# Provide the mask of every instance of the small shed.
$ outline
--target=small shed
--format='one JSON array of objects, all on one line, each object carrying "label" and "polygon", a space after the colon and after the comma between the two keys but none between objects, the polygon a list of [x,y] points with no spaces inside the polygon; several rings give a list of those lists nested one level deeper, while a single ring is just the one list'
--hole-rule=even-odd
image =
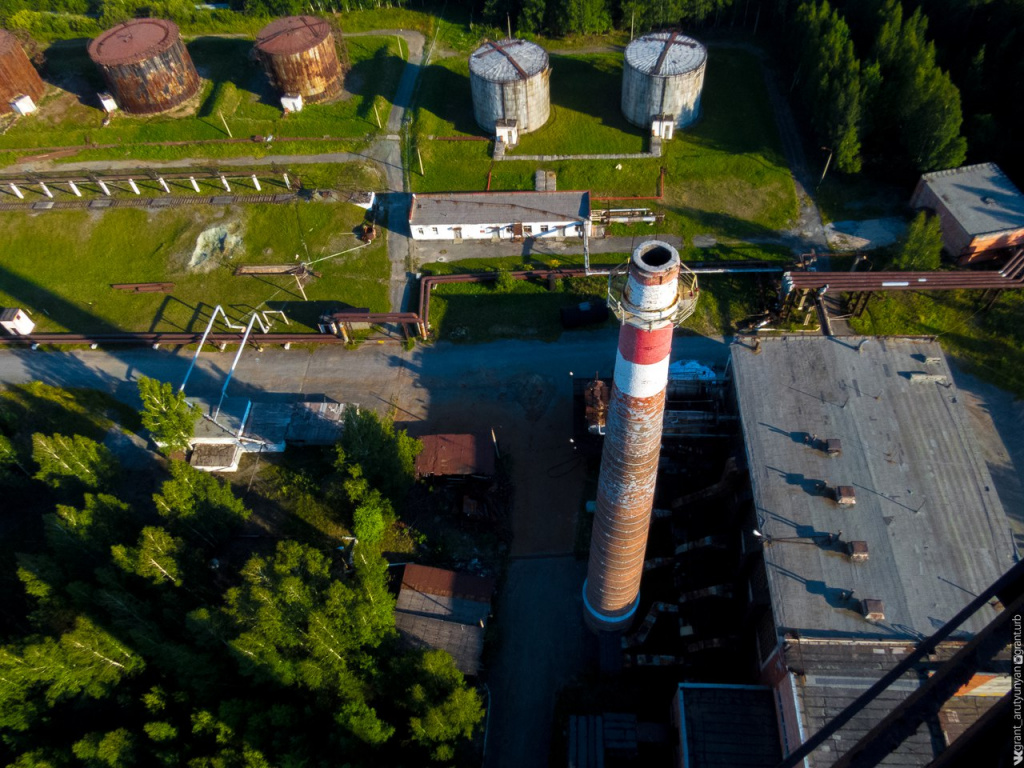
[{"label": "small shed", "polygon": [[34,330],[35,324],[23,309],[19,308],[0,308],[0,327],[9,334],[17,336],[27,336]]},{"label": "small shed", "polygon": [[491,578],[414,564],[405,565],[395,613],[396,627],[406,643],[415,647],[443,649],[452,655],[458,668],[466,675],[477,675],[480,670],[484,630],[490,614],[490,600],[495,588],[495,580]]},{"label": "small shed", "polygon": [[945,249],[962,265],[988,260],[997,256],[1000,249],[1024,245],[1024,196],[995,163],[985,163],[925,174],[921,178],[911,199],[911,206],[917,209],[929,209],[939,216]]},{"label": "small shed", "polygon": [[418,477],[478,477],[489,478],[495,474],[495,449],[490,436],[483,433],[472,434],[446,434],[428,435],[420,438],[424,448],[416,459],[416,472]]}]

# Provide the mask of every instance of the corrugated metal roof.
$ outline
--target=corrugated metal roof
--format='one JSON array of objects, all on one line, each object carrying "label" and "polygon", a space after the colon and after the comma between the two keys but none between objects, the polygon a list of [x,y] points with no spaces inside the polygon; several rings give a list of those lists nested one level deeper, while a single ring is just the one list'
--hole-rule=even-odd
[{"label": "corrugated metal roof", "polygon": [[[638,71],[663,77],[677,75],[696,70],[707,61],[707,49],[699,41],[677,32],[660,31],[650,33],[635,40],[627,46],[624,54],[626,63]],[[666,44],[671,40],[672,44],[666,49]]]},{"label": "corrugated metal roof", "polygon": [[943,202],[951,214],[971,236],[1016,230],[1024,228],[1024,196],[995,163],[984,163],[922,175],[922,180]]},{"label": "corrugated metal roof", "polygon": [[482,224],[510,224],[514,222],[576,222],[589,219],[590,211],[589,192],[567,191],[563,192],[506,192],[444,193],[413,195],[409,219],[412,226],[452,226]]},{"label": "corrugated metal roof", "polygon": [[259,51],[273,55],[285,55],[301,53],[315,47],[325,40],[331,33],[329,24],[323,19],[310,16],[291,16],[276,19],[264,27],[257,36],[256,46]]},{"label": "corrugated metal roof", "polygon": [[494,591],[495,583],[493,578],[458,572],[415,564],[409,564],[404,567],[402,587],[426,594],[453,597],[482,602],[489,602]]},{"label": "corrugated metal roof", "polygon": [[480,670],[480,660],[482,655],[484,630],[478,626],[455,623],[440,619],[399,612],[395,612],[395,627],[405,641],[415,647],[439,649],[447,651],[453,658],[458,669],[466,675],[477,675]]},{"label": "corrugated metal roof", "polygon": [[471,55],[469,62],[471,74],[493,82],[505,82],[526,79],[548,68],[548,53],[537,44],[522,40],[515,39],[496,42],[487,41]]},{"label": "corrugated metal roof", "polygon": [[679,685],[678,692],[680,713],[683,720],[680,724],[680,739],[692,757],[692,764],[707,768],[733,768],[737,766],[752,768],[773,768],[782,758],[773,692],[769,687],[692,683]]},{"label": "corrugated metal roof", "polygon": [[490,438],[483,434],[442,434],[424,436],[420,438],[423,444],[423,449],[416,459],[416,471],[418,476],[446,476],[493,475],[495,470],[494,446]]},{"label": "corrugated metal roof", "polygon": [[88,48],[89,55],[94,62],[102,65],[113,66],[142,61],[167,50],[180,38],[179,30],[176,24],[167,20],[151,18],[129,20],[109,29],[90,42]]},{"label": "corrugated metal roof", "polygon": [[[1005,513],[968,422],[966,410],[954,383],[912,383],[910,374],[924,370],[953,379],[939,344],[926,340],[901,339],[815,338],[762,338],[759,355],[734,346],[733,366],[754,498],[762,532],[775,538],[824,536],[842,531],[842,541],[867,541],[871,559],[858,564],[819,539],[774,542],[764,548],[773,607],[779,633],[794,630],[804,637],[844,637],[894,639],[929,635],[1013,565],[1013,549]],[[858,613],[858,601],[869,598],[885,601],[885,621],[869,623]],[[822,482],[830,489],[846,484],[855,488],[857,504],[842,508],[820,490]],[[842,440],[842,455],[829,458],[819,442],[832,437]],[[983,612],[965,628],[976,633],[989,619]]]}]

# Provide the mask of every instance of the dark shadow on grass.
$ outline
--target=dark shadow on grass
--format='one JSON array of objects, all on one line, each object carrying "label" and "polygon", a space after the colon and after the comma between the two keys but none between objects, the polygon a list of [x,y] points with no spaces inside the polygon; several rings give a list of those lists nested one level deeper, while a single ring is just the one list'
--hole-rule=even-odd
[{"label": "dark shadow on grass", "polygon": [[[356,110],[357,117],[377,124],[373,111],[373,104],[379,96],[390,103],[393,99],[396,82],[392,79],[381,74],[393,71],[396,67],[400,69],[406,65],[399,57],[388,52],[387,47],[381,47],[375,51],[371,58],[357,63],[345,74],[345,90],[361,96],[362,100]],[[381,115],[382,121],[387,115]]]},{"label": "dark shadow on grass", "polygon": [[440,65],[429,65],[421,70],[417,108],[430,112],[442,119],[452,122],[455,132],[474,135],[485,135],[484,131],[477,125],[473,115],[469,77]]},{"label": "dark shadow on grass", "polygon": [[77,38],[55,42],[45,50],[45,65],[41,71],[41,75],[44,81],[73,94],[82,105],[99,108],[97,93],[106,89],[103,78],[98,69],[89,58],[87,52],[88,38]]}]

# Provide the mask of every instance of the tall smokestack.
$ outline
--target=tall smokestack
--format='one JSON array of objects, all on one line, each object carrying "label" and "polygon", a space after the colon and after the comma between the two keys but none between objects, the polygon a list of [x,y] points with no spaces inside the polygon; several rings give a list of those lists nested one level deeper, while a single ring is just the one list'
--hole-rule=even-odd
[{"label": "tall smokestack", "polygon": [[[599,479],[587,578],[583,588],[586,624],[596,631],[614,631],[627,629],[636,612],[658,467],[673,328],[681,318],[679,290],[680,260],[676,249],[661,241],[648,241],[634,249],[617,313],[622,322]],[[692,305],[696,298],[696,282],[682,304]]]}]

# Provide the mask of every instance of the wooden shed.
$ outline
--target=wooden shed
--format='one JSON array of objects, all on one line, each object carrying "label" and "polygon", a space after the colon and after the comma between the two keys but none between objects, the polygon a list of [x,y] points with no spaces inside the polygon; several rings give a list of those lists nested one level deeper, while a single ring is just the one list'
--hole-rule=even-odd
[{"label": "wooden shed", "polygon": [[1024,196],[995,163],[985,163],[925,174],[921,178],[910,201],[914,209],[928,209],[939,215],[945,249],[962,265],[984,261],[997,257],[1002,249],[1024,245]]}]

